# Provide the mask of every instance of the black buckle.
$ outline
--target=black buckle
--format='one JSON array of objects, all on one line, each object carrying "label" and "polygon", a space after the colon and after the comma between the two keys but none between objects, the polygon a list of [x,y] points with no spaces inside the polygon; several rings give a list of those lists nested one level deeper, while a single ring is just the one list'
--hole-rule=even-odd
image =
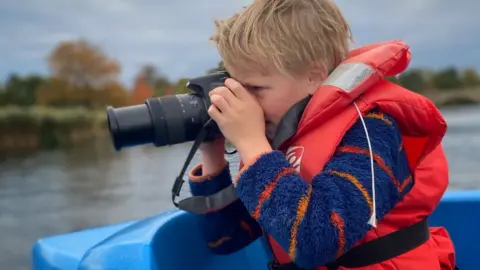
[{"label": "black buckle", "polygon": [[279,270],[279,266],[281,266],[277,263],[272,261],[273,262],[269,262],[268,267],[269,270]]},{"label": "black buckle", "polygon": [[279,263],[275,261],[271,261],[268,265],[268,269],[271,270],[308,270],[299,267],[295,264],[293,263],[283,264],[279,264]]}]

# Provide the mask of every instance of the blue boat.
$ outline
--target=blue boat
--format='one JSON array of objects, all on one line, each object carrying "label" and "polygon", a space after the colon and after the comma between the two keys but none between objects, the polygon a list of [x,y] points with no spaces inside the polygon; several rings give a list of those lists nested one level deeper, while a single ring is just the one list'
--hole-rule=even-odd
[{"label": "blue boat", "polygon": [[[172,210],[150,218],[49,237],[38,240],[33,248],[32,268],[36,270],[128,270],[181,270],[185,269],[232,270],[266,270],[271,257],[265,239],[259,239],[244,249],[229,255],[214,255],[210,253],[206,246],[199,229],[195,215],[177,210]],[[477,230],[480,226],[480,197],[480,191],[450,191],[445,194],[436,210],[429,219],[429,225],[434,226],[441,225],[447,228],[453,239],[457,254],[457,264],[461,270],[480,270],[480,259],[476,257],[480,252],[480,234]]]}]

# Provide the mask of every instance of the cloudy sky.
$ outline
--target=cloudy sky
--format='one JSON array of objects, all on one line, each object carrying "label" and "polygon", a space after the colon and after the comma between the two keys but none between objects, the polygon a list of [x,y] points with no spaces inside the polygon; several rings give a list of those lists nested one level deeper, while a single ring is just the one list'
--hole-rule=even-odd
[{"label": "cloudy sky", "polygon": [[[155,64],[163,72],[173,79],[204,74],[207,69],[214,67],[219,60],[219,56],[207,39],[213,31],[213,19],[229,16],[252,0],[87,0],[0,0],[0,81],[12,72],[23,74],[35,73],[48,74],[45,57],[59,41],[75,38],[83,37],[102,47],[107,54],[119,60],[122,65],[122,81],[130,85],[133,78],[143,64],[148,63]],[[478,13],[480,2],[473,0],[409,0],[395,1],[373,0],[336,0],[350,23],[357,46],[390,39],[402,39],[411,45],[413,56],[412,66],[440,68],[448,65],[480,67],[480,17]]]}]

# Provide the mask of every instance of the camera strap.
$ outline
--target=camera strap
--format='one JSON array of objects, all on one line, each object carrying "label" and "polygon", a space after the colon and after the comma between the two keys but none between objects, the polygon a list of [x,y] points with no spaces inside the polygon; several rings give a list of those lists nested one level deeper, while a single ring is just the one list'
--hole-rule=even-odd
[{"label": "camera strap", "polygon": [[181,189],[185,181],[183,178],[185,173],[201,143],[205,140],[209,126],[213,120],[209,119],[204,125],[197,136],[189,152],[185,162],[179,174],[176,179],[172,188],[172,201],[175,206],[176,207],[187,212],[198,214],[203,214],[220,209],[232,203],[238,199],[234,186],[230,185],[214,194],[207,196],[192,196],[184,199],[178,202],[175,200],[180,194]]}]

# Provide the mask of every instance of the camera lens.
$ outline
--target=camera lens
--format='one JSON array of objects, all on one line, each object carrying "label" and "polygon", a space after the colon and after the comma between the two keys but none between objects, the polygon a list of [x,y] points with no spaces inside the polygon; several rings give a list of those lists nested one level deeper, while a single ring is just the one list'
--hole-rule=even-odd
[{"label": "camera lens", "polygon": [[209,117],[206,108],[204,101],[201,97],[196,94],[181,94],[147,99],[144,104],[125,107],[115,109],[111,107],[107,108],[108,125],[114,146],[117,151],[123,148],[151,143],[158,147],[159,146],[172,145],[194,140]]},{"label": "camera lens", "polygon": [[126,147],[151,143],[154,138],[153,127],[152,122],[148,108],[145,104],[120,108],[115,109],[111,107],[107,107],[107,114],[108,126],[114,146],[116,150]]}]

